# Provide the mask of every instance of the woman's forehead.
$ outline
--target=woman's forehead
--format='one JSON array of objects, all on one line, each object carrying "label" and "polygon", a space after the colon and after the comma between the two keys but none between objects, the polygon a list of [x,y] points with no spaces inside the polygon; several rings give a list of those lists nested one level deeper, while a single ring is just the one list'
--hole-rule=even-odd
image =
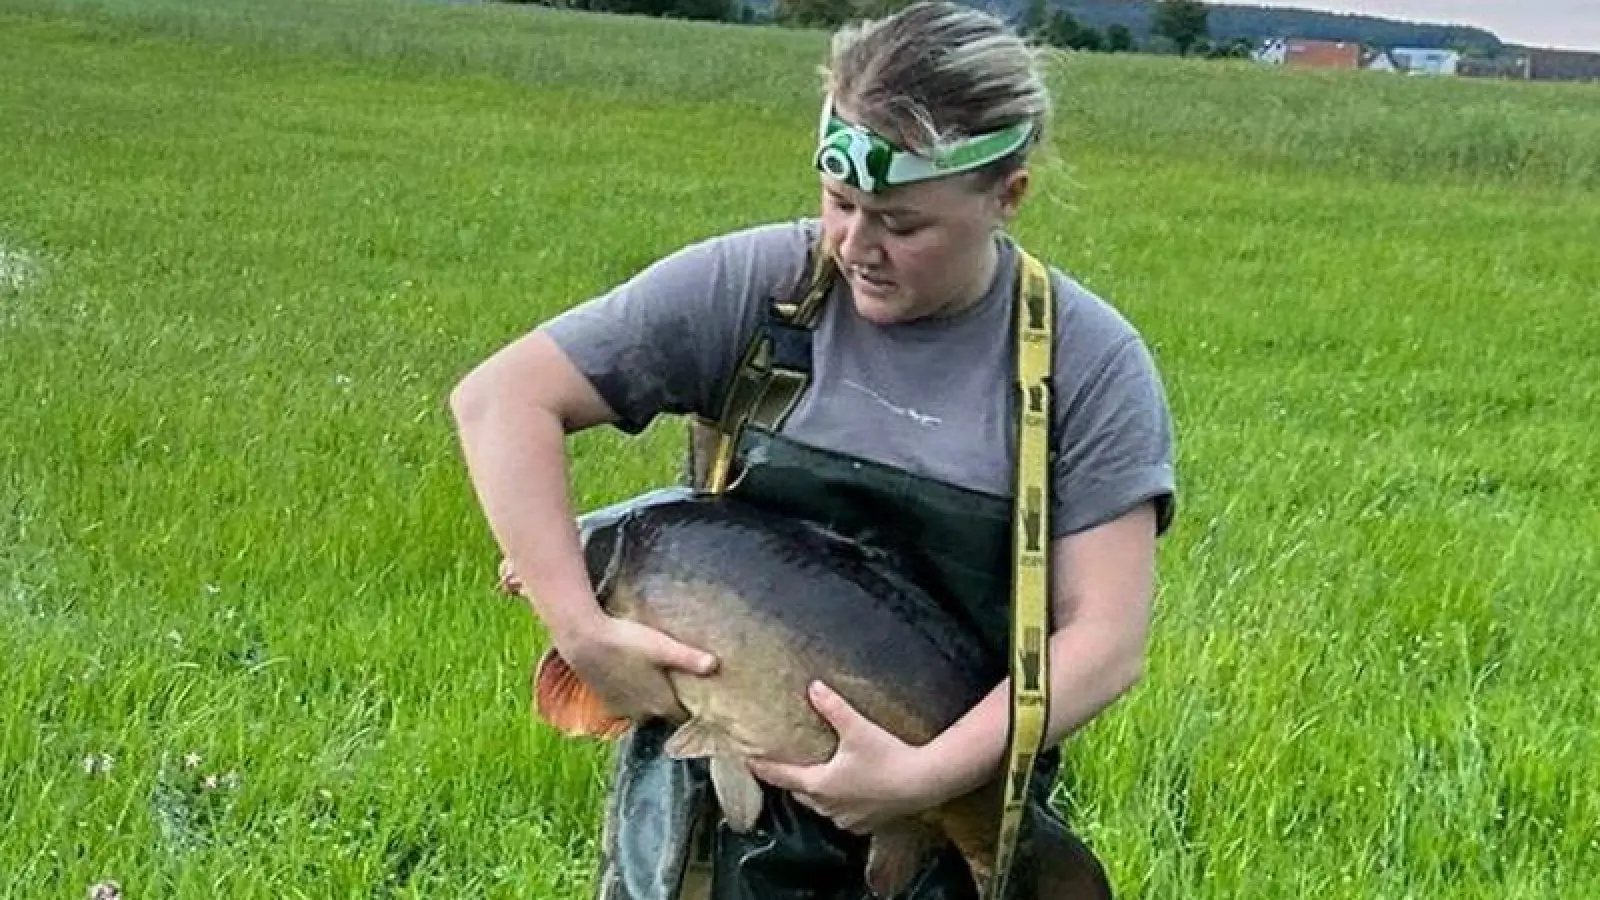
[{"label": "woman's forehead", "polygon": [[824,175],[820,177],[826,189],[840,199],[879,214],[894,216],[926,215],[946,209],[956,200],[954,179],[943,179],[897,186],[875,193],[867,192]]}]

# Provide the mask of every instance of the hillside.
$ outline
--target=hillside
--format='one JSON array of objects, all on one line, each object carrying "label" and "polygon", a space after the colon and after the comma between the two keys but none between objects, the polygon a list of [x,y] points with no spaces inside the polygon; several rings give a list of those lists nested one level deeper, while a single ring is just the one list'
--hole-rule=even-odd
[{"label": "hillside", "polygon": [[[1374,16],[1255,6],[1214,5],[1209,6],[1209,31],[1212,41],[1228,42],[1240,38],[1254,41],[1275,37],[1296,37],[1326,40],[1356,41],[1373,46],[1399,46],[1467,49],[1486,55],[1497,55],[1510,49],[1493,33],[1478,27],[1411,22]],[[1152,40],[1151,27],[1155,0],[1046,0],[1049,9],[1069,11],[1080,23],[1103,32],[1111,25],[1121,24],[1131,31],[1137,45],[1144,46]],[[1023,19],[1030,0],[967,0],[974,6],[994,12],[1014,22]],[[770,16],[774,12],[775,0],[745,0],[745,5],[759,16]]]},{"label": "hillside", "polygon": [[[1469,48],[1491,54],[1499,53],[1504,45],[1495,34],[1475,27],[1415,23],[1364,15],[1333,14],[1316,11],[1247,6],[1210,6],[1208,25],[1212,39],[1226,42],[1239,38],[1254,40],[1289,36],[1314,39],[1354,41],[1376,46],[1450,47]],[[1048,0],[1050,8],[1067,10],[1083,24],[1103,31],[1110,25],[1121,24],[1130,29],[1139,45],[1149,41],[1155,3],[1151,0]],[[1019,20],[1027,8],[1028,0],[982,0],[977,5]]]}]

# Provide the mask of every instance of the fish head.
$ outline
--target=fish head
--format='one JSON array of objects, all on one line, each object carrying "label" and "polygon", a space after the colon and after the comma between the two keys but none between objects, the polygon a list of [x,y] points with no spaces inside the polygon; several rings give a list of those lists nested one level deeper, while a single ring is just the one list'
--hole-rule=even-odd
[{"label": "fish head", "polygon": [[[649,533],[649,523],[635,519],[642,510],[624,504],[589,515],[579,521],[579,540],[586,571],[597,603],[607,615],[640,622],[638,586],[630,576],[630,550],[635,544],[635,536]],[[534,711],[539,718],[570,737],[584,736],[612,740],[622,735],[633,723],[609,709],[597,693],[584,683],[554,645],[546,649],[535,667],[532,680]]]},{"label": "fish head", "polygon": [[644,573],[637,570],[650,564],[642,560],[638,542],[650,533],[650,522],[630,515],[594,528],[581,537],[586,570],[596,602],[603,611],[613,617],[639,622],[643,621],[640,594]]},{"label": "fish head", "polygon": [[579,541],[586,571],[597,598],[603,609],[610,582],[608,575],[614,571],[623,541],[622,531],[627,520],[627,513],[603,510],[579,520]]},{"label": "fish head", "polygon": [[632,550],[643,540],[648,539],[655,529],[654,511],[662,507],[682,506],[696,496],[689,489],[672,487],[650,491],[633,498],[586,514],[578,520],[579,541],[586,571],[598,604],[608,613],[631,618],[623,587],[630,582],[628,569]]}]

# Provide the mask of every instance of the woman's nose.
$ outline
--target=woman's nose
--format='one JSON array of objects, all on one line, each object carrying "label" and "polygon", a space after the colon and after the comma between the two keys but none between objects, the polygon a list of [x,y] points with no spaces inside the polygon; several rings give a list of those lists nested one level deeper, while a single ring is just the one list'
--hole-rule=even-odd
[{"label": "woman's nose", "polygon": [[877,244],[869,226],[858,217],[852,217],[846,221],[839,245],[840,257],[847,263],[869,265],[877,262],[881,248]]}]

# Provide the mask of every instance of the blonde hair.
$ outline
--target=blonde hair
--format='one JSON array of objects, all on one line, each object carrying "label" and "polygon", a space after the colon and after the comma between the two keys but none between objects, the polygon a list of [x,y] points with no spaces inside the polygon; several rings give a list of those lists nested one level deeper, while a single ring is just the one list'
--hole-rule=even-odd
[{"label": "blonde hair", "polygon": [[1016,152],[974,174],[989,183],[1020,167],[1042,138],[1051,113],[1051,102],[1039,65],[1039,52],[994,15],[953,2],[917,2],[888,17],[848,24],[833,34],[828,65],[823,69],[829,94],[863,124],[904,148],[928,155],[948,142],[1031,120],[1036,124],[1032,139]]}]

